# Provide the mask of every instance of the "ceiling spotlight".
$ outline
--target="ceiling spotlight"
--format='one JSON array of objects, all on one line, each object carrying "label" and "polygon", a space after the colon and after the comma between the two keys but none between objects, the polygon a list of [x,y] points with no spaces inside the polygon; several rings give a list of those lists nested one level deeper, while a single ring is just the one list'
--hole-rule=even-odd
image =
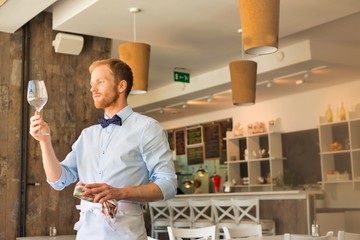
[{"label": "ceiling spotlight", "polygon": [[213,98],[212,100],[212,97],[208,97],[207,100],[207,102],[212,102]]},{"label": "ceiling spotlight", "polygon": [[183,110],[184,109],[187,108],[187,104],[185,103],[183,104],[182,105]]},{"label": "ceiling spotlight", "polygon": [[304,80],[300,79],[301,80],[296,80],[295,84],[296,82],[296,85],[300,85],[304,83]]},{"label": "ceiling spotlight", "polygon": [[164,112],[163,108],[162,107],[159,111],[160,114],[163,114]]},{"label": "ceiling spotlight", "polygon": [[269,80],[266,85],[269,89],[270,88],[272,87],[272,82]]},{"label": "ceiling spotlight", "polygon": [[304,77],[305,79],[309,78],[309,72],[307,70],[304,75]]}]

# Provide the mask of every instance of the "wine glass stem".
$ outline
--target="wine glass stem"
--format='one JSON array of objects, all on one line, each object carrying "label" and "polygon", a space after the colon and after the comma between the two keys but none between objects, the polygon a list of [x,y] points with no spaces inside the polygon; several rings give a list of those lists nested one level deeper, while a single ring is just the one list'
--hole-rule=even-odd
[{"label": "wine glass stem", "polygon": [[[43,131],[42,127],[41,129],[40,127],[39,135],[51,135],[47,132]],[[42,108],[36,108],[36,110],[34,111],[38,112],[39,115],[41,115],[41,112]]]}]

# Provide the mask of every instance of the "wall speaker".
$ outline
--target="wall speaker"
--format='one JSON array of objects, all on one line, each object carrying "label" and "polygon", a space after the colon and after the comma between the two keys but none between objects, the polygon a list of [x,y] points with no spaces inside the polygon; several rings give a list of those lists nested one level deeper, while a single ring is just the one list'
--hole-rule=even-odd
[{"label": "wall speaker", "polygon": [[75,35],[71,34],[61,33],[57,33],[55,39],[52,43],[56,53],[61,53],[75,55],[79,55],[83,47],[84,40],[82,36]]}]

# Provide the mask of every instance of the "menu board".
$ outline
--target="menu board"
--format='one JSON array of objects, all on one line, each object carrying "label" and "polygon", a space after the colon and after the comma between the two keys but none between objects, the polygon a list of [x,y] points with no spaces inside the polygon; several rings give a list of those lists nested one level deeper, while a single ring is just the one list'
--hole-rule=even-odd
[{"label": "menu board", "polygon": [[187,150],[187,157],[188,165],[203,164],[204,162],[204,148],[203,146],[199,146],[197,147],[188,147]]},{"label": "menu board", "polygon": [[175,150],[174,139],[174,133],[173,131],[169,131],[168,134],[168,138],[169,146],[172,151]]},{"label": "menu board", "polygon": [[226,160],[227,162],[226,145],[226,140],[223,139],[226,138],[226,132],[228,131],[232,131],[232,121],[230,120],[224,120],[220,122],[220,136],[221,142],[220,146],[221,152],[220,164],[225,164]]},{"label": "menu board", "polygon": [[205,126],[204,125],[204,129],[205,155],[205,159],[212,158],[219,158],[220,156],[220,129],[219,124],[213,124]]},{"label": "menu board", "polygon": [[202,136],[202,126],[196,126],[198,127],[187,128],[187,145],[191,145],[202,144],[203,141]]},{"label": "menu board", "polygon": [[183,130],[179,130],[175,131],[175,141],[176,155],[184,155],[185,153],[185,131]]}]

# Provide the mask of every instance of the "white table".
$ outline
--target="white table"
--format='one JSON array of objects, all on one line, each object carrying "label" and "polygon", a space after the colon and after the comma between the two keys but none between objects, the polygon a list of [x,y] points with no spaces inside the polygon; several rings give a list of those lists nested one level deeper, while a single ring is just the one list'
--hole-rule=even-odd
[{"label": "white table", "polygon": [[254,237],[238,238],[232,238],[229,240],[246,240],[244,239],[249,240],[282,240],[284,239],[284,235],[271,235],[273,236],[268,236]]},{"label": "white table", "polygon": [[40,236],[24,237],[17,237],[16,240],[47,240],[74,240],[76,239],[76,235],[59,235],[54,237],[46,236]]},{"label": "white table", "polygon": [[[264,236],[256,237],[239,238],[232,238],[229,240],[284,240],[284,236],[283,234],[281,235]],[[337,240],[337,238],[338,237],[334,236],[333,235],[332,240]]]},{"label": "white table", "polygon": [[[17,237],[16,240],[74,240],[76,239],[76,235],[59,235],[54,237],[46,236],[40,236],[24,237]],[[147,238],[150,239],[152,238]],[[270,238],[269,240],[271,240]]]}]

